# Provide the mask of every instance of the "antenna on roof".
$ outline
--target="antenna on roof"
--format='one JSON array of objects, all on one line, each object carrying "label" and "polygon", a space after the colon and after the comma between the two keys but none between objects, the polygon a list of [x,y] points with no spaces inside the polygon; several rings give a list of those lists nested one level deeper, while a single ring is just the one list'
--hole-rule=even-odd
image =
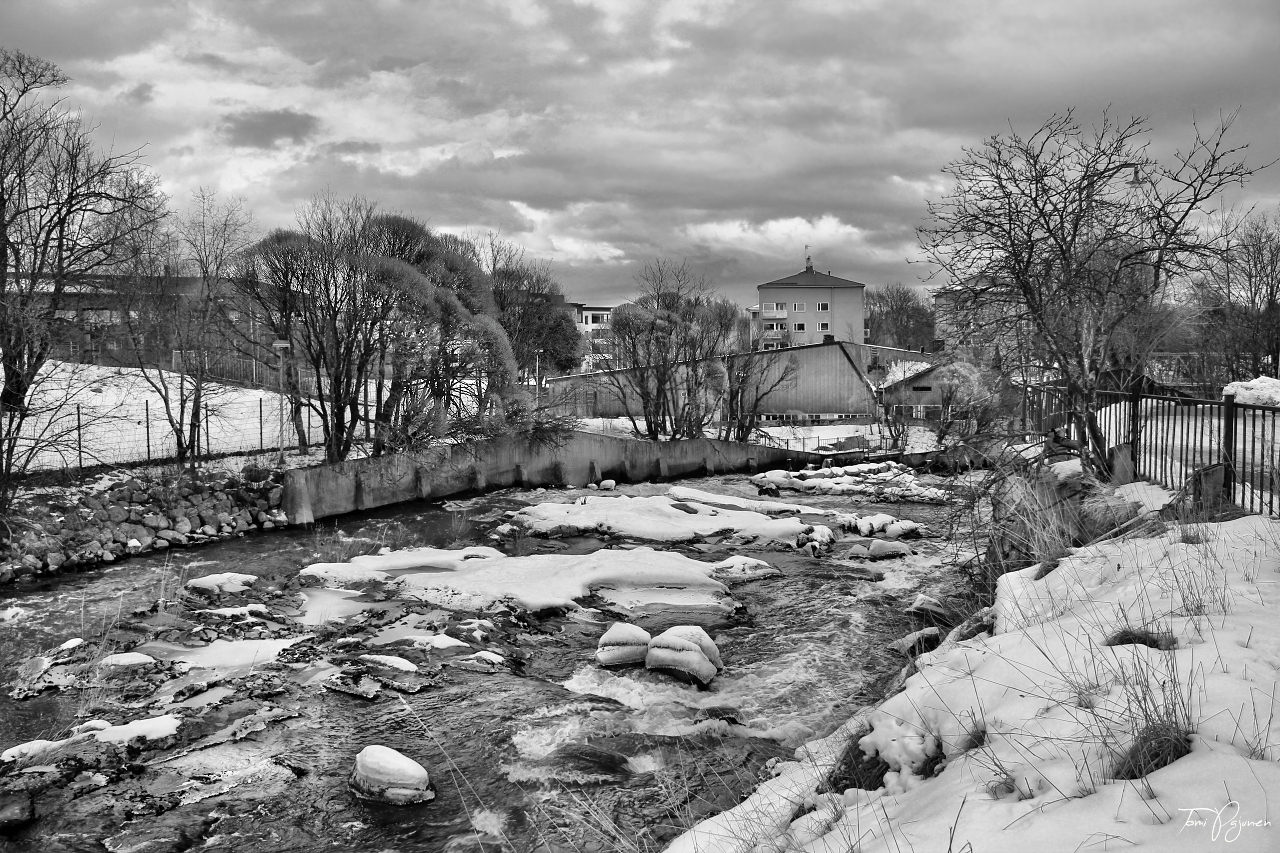
[{"label": "antenna on roof", "polygon": [[810,244],[805,244],[806,258],[806,266],[805,268],[807,272],[812,272],[813,268],[811,258],[809,255]]}]

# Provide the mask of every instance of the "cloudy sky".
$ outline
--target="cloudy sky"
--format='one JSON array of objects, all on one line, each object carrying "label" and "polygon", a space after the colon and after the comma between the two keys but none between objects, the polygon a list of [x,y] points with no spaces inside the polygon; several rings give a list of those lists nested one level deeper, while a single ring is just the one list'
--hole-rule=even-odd
[{"label": "cloudy sky", "polygon": [[[1280,4],[1275,0],[741,0],[2,0],[0,44],[51,59],[73,78],[68,97],[99,122],[102,139],[122,149],[141,145],[179,207],[199,185],[246,198],[261,228],[288,225],[298,205],[318,191],[364,195],[452,232],[496,230],[554,264],[571,300],[625,301],[639,265],[658,256],[687,258],[733,297],[751,302],[755,284],[801,269],[807,243],[818,268],[865,282],[920,281],[914,230],[924,219],[926,201],[945,192],[940,169],[968,146],[1012,125],[1029,132],[1055,111],[1074,107],[1090,121],[1104,109],[1152,118],[1152,153],[1164,156],[1189,139],[1192,118],[1213,125],[1223,111],[1241,110],[1233,132],[1258,164],[1280,158]],[[1232,202],[1273,207],[1280,198],[1280,165],[1255,178]]]}]

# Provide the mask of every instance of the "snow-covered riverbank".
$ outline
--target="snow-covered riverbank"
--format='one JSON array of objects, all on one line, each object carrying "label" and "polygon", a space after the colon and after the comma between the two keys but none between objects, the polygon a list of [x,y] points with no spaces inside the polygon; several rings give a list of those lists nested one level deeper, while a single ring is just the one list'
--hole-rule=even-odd
[{"label": "snow-covered riverbank", "polygon": [[904,689],[875,709],[862,710],[829,738],[809,744],[740,806],[709,819],[674,843],[670,850],[707,852],[881,850],[1066,851],[1146,847],[1163,851],[1280,850],[1280,814],[1270,811],[1270,794],[1280,790],[1280,712],[1275,673],[1280,669],[1280,600],[1280,522],[1253,516],[1221,523],[1175,524],[1160,536],[1116,540],[1079,550],[1053,567],[1034,566],[1001,578],[993,634],[984,633],[921,656]]}]

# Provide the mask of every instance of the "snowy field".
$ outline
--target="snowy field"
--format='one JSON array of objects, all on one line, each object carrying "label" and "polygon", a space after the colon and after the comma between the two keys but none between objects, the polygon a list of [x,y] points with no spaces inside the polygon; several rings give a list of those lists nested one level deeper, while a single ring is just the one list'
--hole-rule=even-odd
[{"label": "snowy field", "polygon": [[[138,369],[50,362],[43,370],[32,398],[33,417],[26,434],[38,438],[42,446],[33,459],[31,471],[103,464],[128,464],[175,457],[175,442],[161,396]],[[212,454],[244,453],[279,447],[279,394],[268,391],[213,384],[207,389],[208,427],[202,451]],[[152,376],[161,375],[171,389],[177,389],[179,374],[151,370]],[[319,437],[319,424],[312,415],[313,441]],[[285,435],[292,439],[292,425],[286,424]],[[177,395],[175,390],[171,394],[176,405]]]},{"label": "snowy field", "polygon": [[[923,654],[903,690],[874,710],[859,713],[827,739],[807,744],[741,805],[702,822],[668,848],[679,853],[746,853],[750,851],[1061,851],[1145,849],[1186,853],[1215,849],[1280,851],[1280,813],[1271,813],[1269,799],[1280,787],[1280,691],[1280,622],[1275,613],[1280,582],[1280,522],[1252,516],[1224,523],[1177,527],[1153,538],[1112,541],[1079,550],[1041,580],[1038,565],[1000,580],[994,631]],[[878,784],[819,794],[819,788],[849,748],[885,762],[887,770]]]}]

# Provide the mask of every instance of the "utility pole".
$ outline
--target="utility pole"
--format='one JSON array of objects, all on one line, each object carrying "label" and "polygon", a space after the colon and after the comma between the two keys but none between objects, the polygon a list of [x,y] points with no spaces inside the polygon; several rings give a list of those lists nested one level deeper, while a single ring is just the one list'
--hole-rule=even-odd
[{"label": "utility pole", "polygon": [[278,339],[272,343],[272,348],[276,350],[278,357],[278,429],[279,451],[277,464],[283,468],[285,461],[285,418],[284,411],[285,389],[285,353],[290,347],[290,341]]}]

